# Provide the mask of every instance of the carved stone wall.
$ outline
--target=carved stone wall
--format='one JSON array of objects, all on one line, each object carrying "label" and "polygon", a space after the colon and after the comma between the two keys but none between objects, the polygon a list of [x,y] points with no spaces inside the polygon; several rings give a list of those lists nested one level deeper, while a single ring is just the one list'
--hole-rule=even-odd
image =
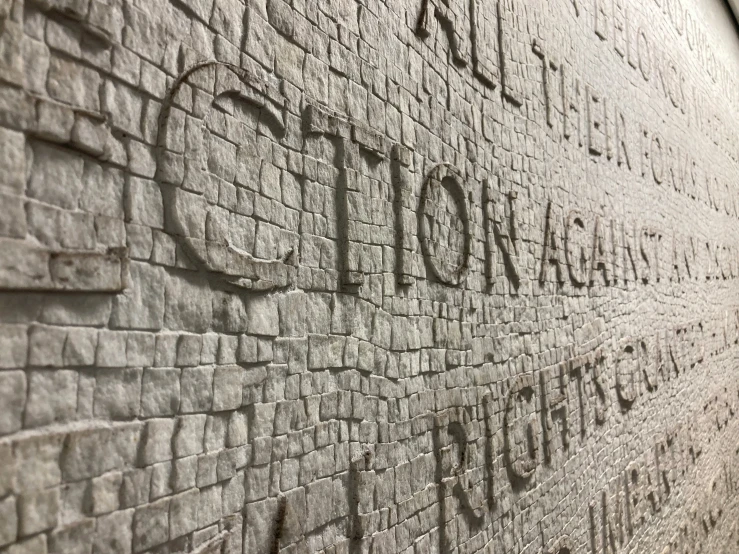
[{"label": "carved stone wall", "polygon": [[0,553],[445,554],[488,552],[512,554],[739,553],[739,194],[739,37],[727,6],[714,0],[0,0]]}]

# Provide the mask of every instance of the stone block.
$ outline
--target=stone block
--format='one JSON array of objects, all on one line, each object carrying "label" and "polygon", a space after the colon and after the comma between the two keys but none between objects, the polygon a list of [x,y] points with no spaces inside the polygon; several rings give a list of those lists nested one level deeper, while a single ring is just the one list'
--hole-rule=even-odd
[{"label": "stone block", "polygon": [[93,554],[131,554],[132,550],[132,541],[133,537],[132,528],[134,513],[134,509],[115,512],[97,519],[93,544]]},{"label": "stone block", "polygon": [[26,152],[26,140],[24,134],[4,127],[0,127],[0,141],[4,146],[4,161],[0,170],[0,185],[19,194],[24,191],[26,186],[27,161]]},{"label": "stone block", "polygon": [[127,508],[139,506],[148,502],[150,497],[152,474],[153,472],[151,467],[136,469],[124,473],[120,497],[122,507]]},{"label": "stone block", "polygon": [[0,369],[22,369],[26,364],[28,353],[28,333],[26,325],[0,325]]},{"label": "stone block", "polygon": [[175,434],[173,444],[173,449],[175,457],[187,457],[203,452],[205,427],[207,417],[203,414],[180,416],[177,420]]},{"label": "stone block", "polygon": [[206,412],[211,410],[213,398],[213,389],[214,367],[202,366],[204,367],[186,368],[182,368],[181,387],[181,403],[180,411],[183,413]]},{"label": "stone block", "polygon": [[142,552],[169,540],[169,510],[170,498],[164,498],[148,505],[137,508],[133,518],[133,552]]},{"label": "stone block", "polygon": [[0,473],[0,497],[5,497],[15,490],[17,485],[16,478],[17,467],[16,466],[12,448],[9,442],[0,443],[0,464],[4,469],[2,473]]},{"label": "stone block", "polygon": [[215,368],[213,383],[213,410],[218,411],[234,410],[241,407],[242,401],[243,377],[246,370],[239,366],[219,366]]},{"label": "stone block", "polygon": [[246,305],[247,328],[249,333],[254,335],[277,336],[279,333],[279,316],[276,300],[270,297],[262,296],[253,298]]},{"label": "stone block", "polygon": [[165,308],[164,323],[168,328],[201,333],[208,330],[212,322],[212,301],[205,282],[198,279],[187,280],[170,278],[165,280],[166,285],[165,294],[166,301]]},{"label": "stone block", "polygon": [[[61,433],[50,432],[30,435],[14,442],[13,447],[13,456],[15,460],[15,471],[9,474],[11,484],[21,492],[49,488],[59,485],[62,481],[62,475],[60,461],[65,435]],[[23,468],[21,472],[18,468]]]},{"label": "stone block", "polygon": [[171,460],[173,458],[172,443],[175,427],[175,420],[169,419],[151,419],[146,422],[145,430],[142,438],[142,442],[139,454],[139,463],[144,466],[159,462]]},{"label": "stone block", "polygon": [[177,346],[176,365],[179,367],[190,367],[199,365],[201,356],[202,344],[202,339],[200,335],[188,334],[183,334],[178,338]]},{"label": "stone block", "polygon": [[143,370],[138,368],[130,369],[101,369],[96,372],[96,384],[94,396],[94,414],[98,417],[121,418],[129,418],[138,416],[140,411],[141,391]]},{"label": "stone block", "polygon": [[227,515],[236,513],[242,510],[245,502],[244,474],[241,473],[231,478],[223,487],[223,514]]},{"label": "stone block", "polygon": [[24,493],[19,497],[18,504],[18,518],[19,522],[18,529],[20,537],[27,537],[54,528],[57,524],[59,513],[60,489],[56,487],[55,488]]},{"label": "stone block", "polygon": [[171,496],[173,492],[172,481],[173,463],[168,461],[166,462],[158,463],[152,466],[152,474],[149,500],[152,501]]},{"label": "stone block", "polygon": [[126,364],[130,367],[148,367],[153,364],[155,355],[155,335],[143,332],[129,332],[126,339]]},{"label": "stone block", "polygon": [[135,177],[130,177],[127,182],[125,198],[126,199],[125,206],[126,220],[133,223],[146,226],[157,229],[162,229],[164,224],[164,211],[161,192],[159,187],[155,182]]},{"label": "stone block", "polygon": [[165,300],[164,275],[162,269],[133,261],[130,265],[130,285],[124,293],[115,297],[113,303],[113,312],[111,318],[111,325],[115,328],[122,328],[148,330],[159,330],[163,327]]},{"label": "stone block", "polygon": [[217,484],[212,486],[200,489],[198,509],[198,527],[202,528],[219,521],[223,514],[222,495],[222,489],[221,485]]},{"label": "stone block", "polygon": [[86,159],[83,170],[83,189],[80,201],[80,206],[84,211],[96,215],[105,216],[122,220],[124,216],[123,211],[123,206],[125,175],[121,170],[107,167],[103,164]]},{"label": "stone block", "polygon": [[69,367],[80,367],[91,366],[95,363],[95,358],[98,342],[98,332],[96,329],[74,328],[68,331],[66,340],[63,351],[63,365]]},{"label": "stone block", "polygon": [[176,346],[179,339],[179,335],[174,333],[161,333],[156,335],[156,347],[154,363],[154,367],[172,367],[176,365]]},{"label": "stone block", "polygon": [[21,196],[9,195],[0,193],[0,201],[3,205],[6,212],[4,219],[0,223],[0,236],[15,238],[25,238],[27,231],[25,205],[24,200]]},{"label": "stone block", "polygon": [[332,518],[333,487],[332,478],[327,478],[310,483],[305,487],[306,493],[306,504],[311,507],[306,516],[305,529],[309,531],[327,523]]},{"label": "stone block", "polygon": [[24,540],[19,541],[7,549],[7,554],[48,554],[48,544],[46,535],[37,535],[37,536]]},{"label": "stone block", "polygon": [[170,502],[169,525],[169,537],[173,539],[190,533],[198,528],[198,517],[199,499],[200,493],[199,489],[193,488],[172,497]]},{"label": "stone block", "polygon": [[126,351],[128,337],[126,332],[120,332],[101,330],[98,335],[98,346],[96,352],[96,357],[95,364],[102,368],[121,368],[126,367]]},{"label": "stone block", "polygon": [[74,331],[73,327],[102,327],[108,323],[111,311],[111,297],[106,294],[91,294],[89,295],[57,295],[47,300],[44,304],[42,313],[40,318],[41,322],[51,325],[65,326],[69,332]]},{"label": "stone block", "polygon": [[63,354],[64,346],[67,336],[67,330],[59,327],[51,327],[35,325],[30,328],[29,335],[29,354],[28,361],[30,365],[41,367],[61,367],[63,364]]},{"label": "stone block", "polygon": [[[44,143],[36,143],[33,150],[34,155],[30,178],[28,182],[28,196],[54,206],[67,209],[75,209],[79,206],[80,198],[82,192],[84,161],[80,156],[76,155],[71,151]],[[68,185],[61,187],[53,184],[63,182]]]},{"label": "stone block", "polygon": [[0,502],[0,547],[14,543],[18,536],[18,522],[16,500],[14,496],[8,496]]},{"label": "stone block", "polygon": [[28,393],[24,420],[26,427],[37,427],[57,422],[64,422],[72,420],[76,413],[79,374],[75,371],[65,370],[52,370],[50,371],[32,371],[27,374],[28,384]]},{"label": "stone block", "polygon": [[49,554],[91,554],[95,529],[95,520],[91,519],[87,519],[75,524],[56,529],[49,534],[48,545],[48,550]]},{"label": "stone block", "polygon": [[0,373],[0,403],[5,407],[0,413],[0,435],[11,433],[20,429],[22,425],[23,412],[26,401],[27,382],[25,373],[21,371],[4,371]]},{"label": "stone block", "polygon": [[141,412],[144,417],[155,417],[170,416],[178,413],[180,402],[180,382],[181,370],[176,368],[150,368],[144,370],[142,386],[141,407]]}]

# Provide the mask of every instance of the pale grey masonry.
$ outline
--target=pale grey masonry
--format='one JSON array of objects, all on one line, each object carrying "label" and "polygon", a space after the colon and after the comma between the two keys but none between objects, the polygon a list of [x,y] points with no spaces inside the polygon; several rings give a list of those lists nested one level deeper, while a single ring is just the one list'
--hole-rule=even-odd
[{"label": "pale grey masonry", "polygon": [[739,134],[739,36],[729,5],[720,0],[0,0],[0,554],[475,554],[739,553]]}]

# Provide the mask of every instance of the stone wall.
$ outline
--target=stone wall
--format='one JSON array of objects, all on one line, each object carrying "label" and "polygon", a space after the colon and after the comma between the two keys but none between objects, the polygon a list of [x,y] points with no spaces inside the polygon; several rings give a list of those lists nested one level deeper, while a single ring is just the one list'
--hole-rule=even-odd
[{"label": "stone wall", "polygon": [[0,0],[0,554],[86,553],[412,554],[447,553],[573,554],[739,552],[739,378],[739,200],[737,196],[739,39],[727,6],[712,0]]}]

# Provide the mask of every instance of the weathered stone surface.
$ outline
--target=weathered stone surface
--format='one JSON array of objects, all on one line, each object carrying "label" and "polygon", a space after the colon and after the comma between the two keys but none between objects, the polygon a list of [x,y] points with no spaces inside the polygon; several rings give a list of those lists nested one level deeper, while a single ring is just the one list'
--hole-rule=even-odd
[{"label": "weathered stone surface", "polygon": [[21,429],[22,425],[22,416],[26,400],[27,382],[26,375],[21,371],[5,371],[0,373],[0,395],[4,408],[0,414],[0,429],[4,435]]},{"label": "weathered stone surface", "polygon": [[381,0],[259,0],[0,0],[0,553],[402,554],[502,552],[515,554],[739,552],[739,383],[735,366],[739,347],[739,207],[736,178],[739,161],[739,37],[727,4],[716,0]]}]

